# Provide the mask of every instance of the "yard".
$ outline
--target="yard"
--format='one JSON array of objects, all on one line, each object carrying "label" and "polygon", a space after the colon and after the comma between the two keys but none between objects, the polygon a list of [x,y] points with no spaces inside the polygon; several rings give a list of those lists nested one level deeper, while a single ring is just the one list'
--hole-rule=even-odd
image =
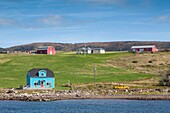
[{"label": "yard", "polygon": [[132,70],[134,69],[127,69],[118,65],[114,65],[108,61],[113,61],[117,62],[120,58],[125,58],[134,56],[134,54],[128,53],[127,52],[123,53],[114,53],[110,52],[110,53],[103,54],[85,55],[79,55],[71,53],[61,53],[54,55],[41,55],[19,54],[0,54],[0,87],[3,88],[19,87],[19,85],[25,85],[26,83],[26,75],[29,70],[33,68],[48,68],[54,72],[55,76],[55,80],[57,88],[61,89],[61,85],[66,84],[69,80],[72,84],[93,83],[94,79],[94,65],[96,64],[97,68],[96,75],[96,82],[122,82],[127,83],[130,81],[140,80],[143,79],[150,78],[155,75],[151,74],[148,74],[142,73],[135,71]]}]

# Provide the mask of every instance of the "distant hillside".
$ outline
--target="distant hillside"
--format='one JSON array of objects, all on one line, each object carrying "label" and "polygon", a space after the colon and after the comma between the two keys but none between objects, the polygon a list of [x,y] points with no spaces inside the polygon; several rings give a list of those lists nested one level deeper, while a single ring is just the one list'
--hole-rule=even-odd
[{"label": "distant hillside", "polygon": [[129,50],[131,46],[138,45],[151,45],[153,44],[157,46],[159,50],[160,49],[163,49],[170,48],[170,42],[166,42],[150,41],[121,41],[119,42],[98,42],[82,43],[77,43],[73,44],[69,43],[55,43],[47,42],[39,43],[35,43],[23,45],[10,47],[11,48],[6,48],[6,50],[11,51],[26,51],[35,50],[37,47],[42,46],[54,46],[56,50],[65,51],[72,51],[76,50],[81,47],[88,46],[88,47],[103,48],[107,51],[111,51],[124,50]]}]

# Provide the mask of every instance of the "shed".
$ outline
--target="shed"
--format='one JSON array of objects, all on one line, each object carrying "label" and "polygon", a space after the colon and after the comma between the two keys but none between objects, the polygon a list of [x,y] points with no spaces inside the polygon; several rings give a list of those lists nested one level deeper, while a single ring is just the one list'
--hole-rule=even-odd
[{"label": "shed", "polygon": [[105,53],[105,49],[101,48],[92,48],[92,53],[95,54],[100,53],[101,54]]},{"label": "shed", "polygon": [[55,54],[56,52],[54,47],[52,46],[41,46],[43,47],[38,47],[36,51],[37,54]]},{"label": "shed", "polygon": [[158,50],[155,45],[145,45],[143,46],[132,46],[130,50],[132,52],[138,53],[147,52],[157,52]]},{"label": "shed", "polygon": [[10,52],[2,48],[0,48],[0,54],[6,54]]},{"label": "shed", "polygon": [[39,89],[43,89],[50,88],[50,89],[55,88],[55,80],[54,73],[50,70],[47,68],[41,68],[43,69],[39,68],[34,68],[29,71],[28,72],[26,77],[27,81],[27,88]]}]

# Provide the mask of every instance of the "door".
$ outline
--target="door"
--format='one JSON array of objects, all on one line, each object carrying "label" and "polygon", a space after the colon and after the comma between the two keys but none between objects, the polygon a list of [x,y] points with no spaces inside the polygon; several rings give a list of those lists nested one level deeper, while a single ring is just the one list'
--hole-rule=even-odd
[{"label": "door", "polygon": [[52,51],[50,51],[50,54],[52,54]]},{"label": "door", "polygon": [[41,87],[44,87],[44,80],[41,80],[40,83]]},{"label": "door", "polygon": [[140,53],[144,52],[144,49],[140,49],[139,53],[140,51]]}]

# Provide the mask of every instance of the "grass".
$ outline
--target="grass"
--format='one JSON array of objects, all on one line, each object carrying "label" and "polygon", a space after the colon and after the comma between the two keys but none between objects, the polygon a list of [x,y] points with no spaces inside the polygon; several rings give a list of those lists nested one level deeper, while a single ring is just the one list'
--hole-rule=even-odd
[{"label": "grass", "polygon": [[128,70],[122,69],[118,67],[114,67],[110,65],[106,62],[106,60],[115,59],[115,60],[121,56],[125,57],[131,55],[130,53],[110,53],[112,52],[105,54],[83,55],[78,55],[71,53],[62,53],[54,55],[38,55],[16,54],[7,54],[1,55],[0,53],[0,88],[20,87],[18,86],[21,85],[25,85],[26,83],[26,75],[29,70],[33,68],[48,68],[54,72],[55,76],[55,80],[58,87],[57,88],[61,89],[60,85],[67,83],[69,79],[69,81],[74,84],[87,83],[92,83],[94,80],[93,74],[94,74],[93,68],[95,63],[97,65],[97,69],[96,82],[127,82],[135,80],[143,79],[148,78],[153,76],[153,75],[138,73]]}]

